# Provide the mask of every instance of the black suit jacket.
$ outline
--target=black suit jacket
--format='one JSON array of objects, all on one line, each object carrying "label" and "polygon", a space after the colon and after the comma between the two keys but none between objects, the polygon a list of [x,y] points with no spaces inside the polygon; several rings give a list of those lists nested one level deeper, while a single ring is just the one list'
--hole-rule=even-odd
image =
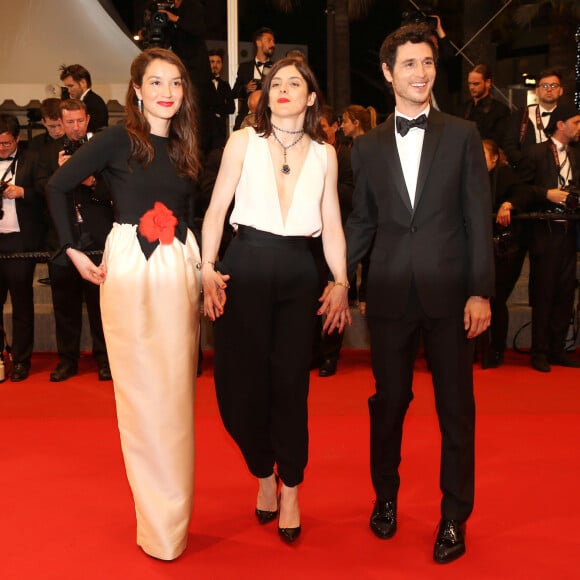
[{"label": "black suit jacket", "polygon": [[425,133],[416,189],[415,207],[411,206],[396,145],[393,114],[377,128],[356,139],[353,146],[351,158],[355,181],[353,208],[346,225],[349,277],[353,274],[356,265],[370,247],[376,233],[370,260],[367,297],[367,311],[370,316],[397,318],[405,313],[413,280],[422,309],[428,316],[436,318],[454,315],[463,307],[468,297],[475,295],[491,296],[494,288],[494,272],[492,243],[491,196],[481,140],[474,124],[431,109]]},{"label": "black suit jacket", "polygon": [[[235,121],[234,128],[236,130],[240,128],[241,124],[248,113],[249,112],[247,104],[248,93],[246,89],[246,84],[254,79],[255,65],[255,58],[250,61],[240,63],[238,68],[237,77],[232,92],[234,98],[238,100],[238,110]],[[270,69],[266,68],[267,72]]]},{"label": "black suit jacket", "polygon": [[[70,222],[75,234],[75,243],[81,249],[103,249],[106,238],[112,226],[113,220],[113,213],[108,186],[100,176],[96,176],[96,185],[94,189],[81,184],[67,193],[67,204]],[[48,145],[40,151],[39,165],[36,180],[36,188],[45,194],[46,185],[54,172],[58,170],[58,154],[63,149],[64,137]],[[49,250],[55,251],[61,249],[54,225],[51,220],[47,243]],[[76,209],[77,204],[80,204],[80,212],[83,222],[79,225]]]},{"label": "black suit jacket", "polygon": [[15,200],[16,211],[20,230],[22,237],[24,251],[36,251],[42,247],[46,233],[46,223],[45,219],[46,209],[44,198],[36,189],[35,180],[38,156],[36,152],[19,149],[14,184],[24,188],[24,197]]},{"label": "black suit jacket", "polygon": [[224,146],[226,141],[227,133],[228,115],[233,114],[235,110],[235,104],[231,89],[228,82],[220,78],[216,78],[218,83],[216,88],[212,79],[211,84],[209,107],[209,114],[211,121],[209,131],[211,135],[210,144],[210,150]]},{"label": "black suit jacket", "polygon": [[83,99],[90,117],[88,128],[88,132],[96,132],[97,130],[108,126],[108,109],[103,99],[91,90],[89,90]]}]

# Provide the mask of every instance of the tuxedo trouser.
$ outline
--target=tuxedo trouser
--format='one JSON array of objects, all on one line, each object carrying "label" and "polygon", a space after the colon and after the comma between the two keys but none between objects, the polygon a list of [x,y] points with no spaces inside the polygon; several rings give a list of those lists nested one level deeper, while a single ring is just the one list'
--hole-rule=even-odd
[{"label": "tuxedo trouser", "polygon": [[442,518],[465,521],[473,510],[474,492],[474,452],[475,410],[472,369],[474,341],[467,340],[463,320],[463,304],[457,311],[456,315],[438,319],[430,319],[423,312],[414,286],[411,291],[407,309],[401,318],[393,319],[369,316],[372,367],[376,383],[376,393],[369,398],[371,471],[372,481],[378,499],[396,501],[400,483],[399,469],[404,418],[412,398],[413,367],[422,335],[431,370],[441,437],[440,487],[443,494],[441,508]]},{"label": "tuxedo trouser", "polygon": [[309,385],[309,371],[317,304],[318,275],[307,238],[278,236],[241,225],[218,269],[231,275],[227,288],[227,300],[223,315],[216,320],[214,331],[215,347],[214,371],[218,403],[224,425],[239,447],[252,474],[257,477],[266,477],[272,474],[275,464],[282,481],[290,487],[302,482],[308,455],[307,401]]},{"label": "tuxedo trouser", "polygon": [[60,362],[77,367],[79,358],[82,327],[82,310],[83,298],[86,305],[92,339],[93,355],[99,365],[108,361],[101,318],[100,303],[100,287],[83,279],[72,264],[64,266],[49,262],[48,266],[51,285],[56,332],[57,349]]},{"label": "tuxedo trouser", "polygon": [[572,316],[576,283],[576,241],[575,222],[546,221],[534,222],[530,252],[530,301],[532,308],[532,355],[543,354],[548,355],[561,353],[565,348],[566,338]]},{"label": "tuxedo trouser", "polygon": [[[33,279],[36,264],[34,260],[16,259],[11,258],[0,260],[0,282],[2,302],[2,309],[9,291],[12,305],[12,350],[15,363],[29,363],[33,351],[34,333],[34,318]],[[15,233],[0,234],[0,252],[4,253],[17,252],[22,252],[24,248],[22,233],[14,232]],[[0,340],[4,345],[4,336]]]}]

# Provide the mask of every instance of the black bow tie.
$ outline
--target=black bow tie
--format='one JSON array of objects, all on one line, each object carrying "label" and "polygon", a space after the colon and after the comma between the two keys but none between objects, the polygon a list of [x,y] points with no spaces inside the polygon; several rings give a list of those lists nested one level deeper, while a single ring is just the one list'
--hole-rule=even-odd
[{"label": "black bow tie", "polygon": [[541,115],[542,117],[546,117],[551,115],[552,114],[551,110],[550,112],[542,112]]},{"label": "black bow tie", "polygon": [[263,62],[256,60],[256,66],[259,67],[271,68],[272,67],[272,63],[271,61],[267,61]]},{"label": "black bow tie", "polygon": [[397,116],[396,119],[396,129],[399,134],[403,137],[408,133],[410,129],[416,127],[425,130],[427,126],[427,118],[425,114],[423,114],[418,117],[414,119],[407,119],[403,117]]},{"label": "black bow tie", "polygon": [[10,156],[5,158],[0,158],[0,162],[3,161],[12,161],[16,158],[14,156]]}]

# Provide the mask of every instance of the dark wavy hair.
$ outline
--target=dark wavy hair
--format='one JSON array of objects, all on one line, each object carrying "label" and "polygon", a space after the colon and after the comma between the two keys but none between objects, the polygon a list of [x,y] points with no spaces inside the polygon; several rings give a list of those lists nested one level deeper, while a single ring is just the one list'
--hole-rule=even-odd
[{"label": "dark wavy hair", "polygon": [[410,24],[401,27],[390,34],[386,37],[380,49],[379,57],[381,66],[384,62],[392,74],[394,68],[399,47],[409,42],[413,44],[426,43],[432,48],[434,61],[437,62],[438,56],[438,51],[433,40],[433,30],[426,24]]},{"label": "dark wavy hair", "polygon": [[183,92],[183,100],[181,106],[170,122],[168,141],[169,158],[180,176],[196,179],[200,170],[199,131],[198,110],[193,88],[189,77],[184,65],[178,56],[172,51],[161,48],[150,48],[143,51],[136,57],[131,66],[131,76],[126,97],[126,127],[131,143],[130,159],[134,159],[145,168],[153,161],[154,151],[150,138],[151,128],[145,116],[139,111],[138,102],[135,86],[141,87],[146,70],[150,63],[156,60],[162,60],[176,66],[181,77]]},{"label": "dark wavy hair", "polygon": [[264,77],[262,87],[262,93],[256,111],[256,120],[255,129],[257,133],[262,134],[267,137],[272,133],[271,112],[269,105],[269,95],[272,81],[280,69],[290,66],[295,66],[302,78],[306,81],[308,94],[315,93],[316,98],[313,104],[307,108],[304,123],[304,131],[314,140],[323,143],[326,137],[320,126],[320,120],[322,115],[323,97],[318,85],[317,81],[310,67],[303,60],[292,58],[285,58],[276,62],[272,67],[269,73]]}]

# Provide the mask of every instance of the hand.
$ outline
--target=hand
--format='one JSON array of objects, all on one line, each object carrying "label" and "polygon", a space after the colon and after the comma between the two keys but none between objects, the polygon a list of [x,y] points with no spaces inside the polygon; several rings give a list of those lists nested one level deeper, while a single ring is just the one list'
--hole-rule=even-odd
[{"label": "hand", "polygon": [[471,296],[467,301],[464,310],[464,327],[467,332],[467,339],[475,338],[489,328],[491,320],[491,312],[489,299],[479,296]]},{"label": "hand", "polygon": [[67,248],[66,253],[69,258],[78,271],[82,278],[97,285],[101,285],[106,280],[106,266],[102,263],[98,266],[84,253],[73,248]]},{"label": "hand", "polygon": [[333,282],[329,282],[319,300],[322,304],[317,313],[319,315],[327,315],[323,327],[323,332],[332,333],[335,329],[342,333],[346,324],[351,325],[352,319],[348,302],[348,288],[342,285],[337,285]]},{"label": "hand", "polygon": [[24,198],[24,188],[10,183],[3,192],[2,197],[7,199],[11,199]]},{"label": "hand", "polygon": [[569,194],[569,192],[559,189],[549,189],[546,194],[546,198],[553,203],[562,205],[566,205],[566,200]]},{"label": "hand", "polygon": [[58,163],[59,167],[61,166],[69,160],[71,156],[66,154],[64,150],[60,150],[58,156]]},{"label": "hand", "polygon": [[246,89],[248,93],[253,92],[257,89],[258,85],[256,81],[257,80],[250,80],[246,85]]},{"label": "hand", "polygon": [[230,275],[225,275],[212,269],[211,264],[205,262],[202,266],[202,280],[204,296],[204,313],[212,322],[223,314],[225,304],[227,299],[225,290],[227,286],[226,282],[230,279]]},{"label": "hand", "polygon": [[496,220],[497,223],[505,227],[509,227],[511,220],[511,211],[513,208],[512,204],[508,202],[504,202],[500,207],[497,213]]}]

